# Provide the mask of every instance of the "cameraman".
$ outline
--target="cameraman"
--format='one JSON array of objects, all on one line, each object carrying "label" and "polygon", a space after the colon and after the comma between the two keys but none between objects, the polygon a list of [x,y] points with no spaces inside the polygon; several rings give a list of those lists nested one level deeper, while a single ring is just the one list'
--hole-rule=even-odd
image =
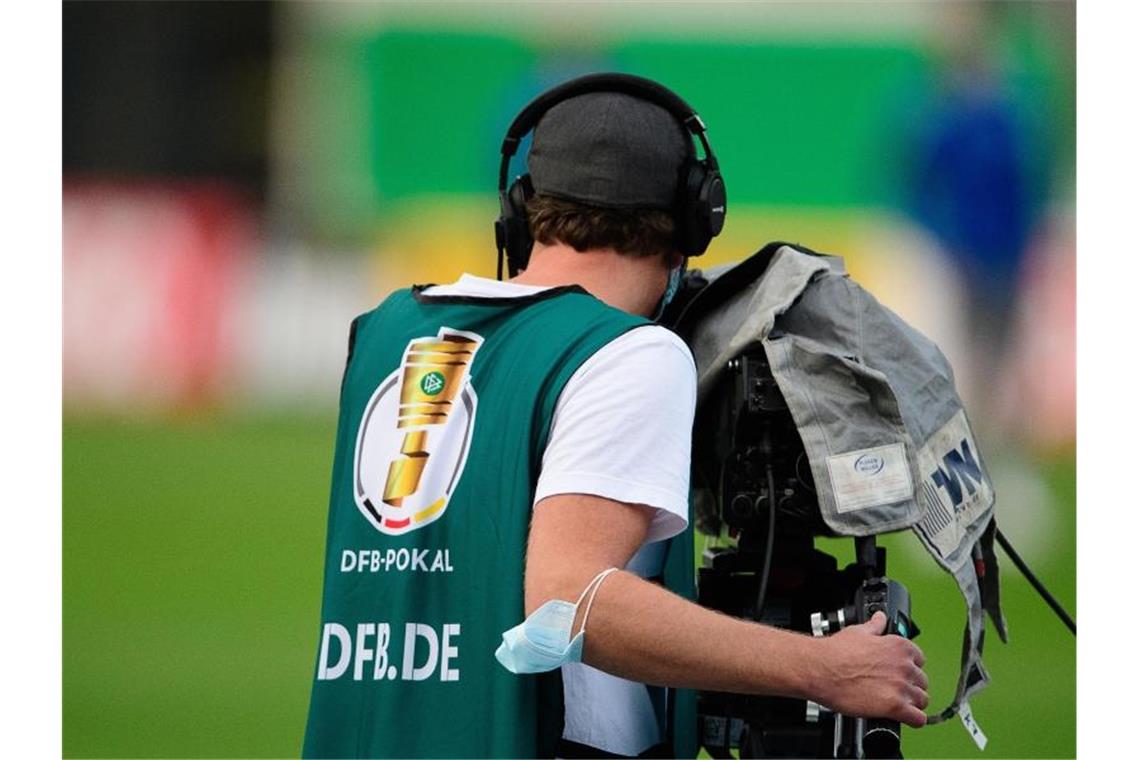
[{"label": "cameraman", "polygon": [[[690,138],[673,113],[645,99],[604,90],[576,96],[551,106],[537,123],[528,162],[535,193],[525,204],[534,246],[526,270],[507,283],[464,275],[455,283],[395,293],[375,311],[357,320],[344,383],[330,517],[322,619],[325,623],[305,742],[305,756],[575,756],[668,754],[660,685],[806,698],[848,715],[885,717],[923,726],[927,683],[920,649],[900,636],[883,636],[883,615],[822,640],[733,618],[695,605],[648,581],[662,572],[664,540],[683,531],[688,521],[688,471],[697,375],[689,350],[673,333],[649,321],[672,295],[685,261],[674,242],[679,175],[694,152]],[[420,529],[402,517],[405,506],[386,485],[383,507],[367,499],[366,465],[370,423],[385,374],[416,380],[414,357],[437,331],[462,348],[453,350],[470,373],[470,444],[445,495]],[[348,548],[395,545],[430,551],[446,545],[453,572],[346,573],[341,559]],[[405,455],[439,459],[444,449],[418,454],[409,432],[399,450]],[[429,470],[418,489],[433,487]],[[419,646],[420,632],[436,644]]]}]

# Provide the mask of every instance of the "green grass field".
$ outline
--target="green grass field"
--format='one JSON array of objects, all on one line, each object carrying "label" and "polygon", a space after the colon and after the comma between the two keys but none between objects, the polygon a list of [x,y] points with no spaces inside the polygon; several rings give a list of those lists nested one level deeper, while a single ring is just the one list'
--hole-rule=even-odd
[{"label": "green grass field", "polygon": [[[136,422],[68,417],[64,423],[63,650],[64,756],[156,756],[160,757],[293,756],[299,754],[315,653],[334,413],[319,419],[224,419]],[[906,733],[903,747],[907,757],[1075,757],[1076,642],[1007,561],[1003,589],[1012,642],[1003,646],[991,630],[985,660],[995,683],[972,702],[974,715],[989,738],[989,749],[980,754],[957,721]],[[936,708],[948,702],[957,678],[964,608],[951,578],[902,545],[918,540],[908,533],[887,538],[891,572],[910,587]],[[1075,612],[1075,464],[1071,454],[1043,464],[1061,531],[1047,561],[1033,567],[1069,610]]]}]

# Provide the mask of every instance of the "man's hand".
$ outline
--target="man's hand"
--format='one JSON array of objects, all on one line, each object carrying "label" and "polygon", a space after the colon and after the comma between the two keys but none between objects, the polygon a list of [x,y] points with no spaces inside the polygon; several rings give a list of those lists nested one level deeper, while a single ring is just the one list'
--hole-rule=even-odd
[{"label": "man's hand", "polygon": [[918,728],[926,723],[925,709],[929,702],[927,692],[928,680],[921,668],[925,661],[922,651],[909,640],[897,635],[882,635],[887,623],[886,615],[877,611],[870,620],[860,625],[849,627],[819,643],[826,645],[826,653],[820,662],[822,681],[817,686],[820,703],[837,713],[857,717],[888,718]]}]

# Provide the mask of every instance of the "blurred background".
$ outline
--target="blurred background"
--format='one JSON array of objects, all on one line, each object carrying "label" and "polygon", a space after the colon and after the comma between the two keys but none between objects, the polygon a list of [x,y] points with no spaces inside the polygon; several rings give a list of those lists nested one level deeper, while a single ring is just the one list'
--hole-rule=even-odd
[{"label": "blurred background", "polygon": [[[950,358],[997,489],[999,524],[1053,593],[1075,613],[1075,13],[1073,3],[533,3],[529,4],[66,2],[63,7],[64,513],[63,560],[63,743],[65,756],[291,756],[300,750],[319,627],[320,577],[338,388],[350,320],[408,283],[453,281],[463,271],[494,277],[495,186],[500,138],[516,112],[538,92],[576,74],[612,69],[650,77],[677,91],[703,115],[725,176],[730,208],[725,228],[698,267],[741,259],[773,239],[844,256],[854,278],[940,345]],[[971,703],[992,757],[1074,757],[1076,642],[1007,561],[1002,579],[1011,643],[990,636],[985,658],[994,683]],[[910,586],[936,709],[949,702],[957,680],[964,608],[955,586],[909,532],[887,538],[892,572]],[[957,721],[906,733],[903,748],[909,757],[978,757],[977,749]]]}]

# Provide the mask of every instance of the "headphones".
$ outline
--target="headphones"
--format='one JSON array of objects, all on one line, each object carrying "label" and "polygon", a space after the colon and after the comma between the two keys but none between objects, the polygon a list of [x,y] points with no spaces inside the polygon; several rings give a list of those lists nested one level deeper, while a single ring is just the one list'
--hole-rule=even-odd
[{"label": "headphones", "polygon": [[626,94],[657,105],[667,110],[690,135],[701,142],[704,159],[697,159],[693,139],[688,140],[690,150],[682,165],[672,213],[675,225],[677,249],[686,257],[701,255],[723,227],[726,207],[725,189],[716,159],[706,137],[706,127],[696,112],[680,97],[660,84],[644,78],[621,73],[603,73],[583,76],[559,85],[536,97],[513,120],[502,143],[498,187],[501,216],[494,222],[498,261],[498,278],[502,280],[504,255],[511,277],[527,266],[532,244],[525,204],[535,193],[529,174],[520,175],[508,188],[507,182],[510,160],[514,156],[523,137],[533,130],[541,118],[557,104],[580,95],[597,92],[613,92]]}]

